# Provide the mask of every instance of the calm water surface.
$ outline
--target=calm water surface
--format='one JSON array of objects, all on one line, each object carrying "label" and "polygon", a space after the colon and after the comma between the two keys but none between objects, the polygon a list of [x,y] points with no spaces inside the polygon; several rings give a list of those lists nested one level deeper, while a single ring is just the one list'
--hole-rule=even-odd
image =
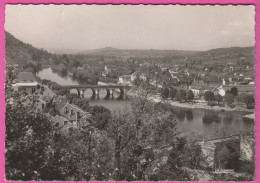
[{"label": "calm water surface", "polygon": [[[237,112],[227,111],[223,112],[203,109],[192,109],[177,107],[173,106],[173,110],[176,116],[176,120],[178,125],[179,130],[185,134],[191,137],[198,137],[203,136],[203,138],[209,138],[219,136],[223,136],[233,134],[241,133],[245,133],[254,131],[254,121],[252,120],[243,118],[244,115],[249,114],[245,112]],[[55,82],[61,85],[78,85],[79,83],[70,77],[61,75],[52,71],[51,68],[47,68],[40,71],[37,75],[42,79],[47,79]],[[100,105],[105,107],[113,111],[127,107],[131,104],[129,100],[112,99],[94,99],[89,101],[91,105]]]},{"label": "calm water surface", "polygon": [[[249,119],[243,118],[244,115],[249,114],[245,112],[227,111],[224,112],[204,109],[194,109],[184,108],[173,106],[173,110],[175,114],[178,128],[180,132],[190,137],[199,138],[212,138],[231,135],[235,134],[246,133],[250,133],[254,131],[254,121]],[[118,109],[122,109],[130,106],[130,100],[107,100],[91,100],[89,105],[101,105],[113,111]]]},{"label": "calm water surface", "polygon": [[42,79],[45,79],[50,80],[57,83],[57,84],[62,85],[79,85],[79,82],[75,80],[74,80],[69,76],[64,76],[61,74],[57,72],[55,72],[50,68],[45,68],[47,69],[43,69],[36,74],[36,75]]}]

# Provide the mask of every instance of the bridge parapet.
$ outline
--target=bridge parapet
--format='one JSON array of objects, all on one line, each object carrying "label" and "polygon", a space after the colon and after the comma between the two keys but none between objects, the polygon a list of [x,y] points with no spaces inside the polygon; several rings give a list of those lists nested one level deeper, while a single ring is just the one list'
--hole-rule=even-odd
[{"label": "bridge parapet", "polygon": [[82,89],[86,88],[93,89],[101,88],[106,89],[113,89],[117,88],[122,89],[129,89],[132,87],[128,85],[63,85],[62,88],[67,89]]}]

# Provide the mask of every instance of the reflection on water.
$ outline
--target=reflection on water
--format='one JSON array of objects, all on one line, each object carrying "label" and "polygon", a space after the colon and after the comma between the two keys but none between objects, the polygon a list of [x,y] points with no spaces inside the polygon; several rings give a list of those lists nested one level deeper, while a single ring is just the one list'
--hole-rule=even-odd
[{"label": "reflection on water", "polygon": [[186,118],[188,121],[192,121],[193,119],[193,114],[191,109],[188,109],[186,113]]},{"label": "reflection on water", "polygon": [[[231,113],[227,113],[223,118],[223,122],[225,123],[229,123],[233,121],[233,114]],[[244,119],[244,118],[243,117],[243,119]]]},{"label": "reflection on water", "polygon": [[[173,113],[175,114],[179,131],[191,138],[199,139],[204,139],[225,136],[242,133],[250,133],[254,131],[254,122],[255,121],[242,117],[248,113],[244,112],[226,111],[224,112],[211,110],[199,109],[192,109],[177,107],[173,106]],[[130,105],[130,100],[113,100],[109,99],[105,100],[99,99],[101,100],[94,100],[90,101],[90,105],[102,105],[112,110],[121,109]]]},{"label": "reflection on water", "polygon": [[205,111],[205,114],[203,115],[202,122],[205,124],[210,124],[214,122],[219,123],[220,123],[220,121],[219,112],[213,111]]},{"label": "reflection on water", "polygon": [[[209,110],[201,109],[188,109],[177,107],[173,107],[176,108],[177,116],[178,126],[180,130],[189,136],[201,136],[204,138],[211,138],[219,136],[225,136],[233,134],[253,132],[254,130],[254,121],[243,117],[247,112],[225,111],[225,112]],[[192,118],[188,117],[192,114]]]},{"label": "reflection on water", "polygon": [[37,75],[39,77],[42,79],[45,79],[50,80],[57,83],[57,84],[62,85],[79,85],[79,82],[75,80],[74,80],[70,77],[65,75],[64,73],[62,74],[63,73],[53,71],[51,68],[48,68],[44,69],[38,72]]},{"label": "reflection on water", "polygon": [[[249,113],[244,112],[240,112],[224,111],[226,112],[201,109],[192,109],[177,107],[173,106],[173,111],[176,117],[179,130],[183,133],[192,138],[193,137],[211,138],[219,136],[224,136],[232,134],[251,132],[254,131],[254,121],[243,117],[245,115]],[[114,99],[109,98],[101,99],[97,99],[97,98],[89,100],[90,105],[101,105],[113,111],[121,108],[129,107],[130,101],[122,98]],[[48,79],[62,85],[78,85],[79,83],[78,81],[74,80],[70,77],[62,76],[57,73],[54,73],[49,67],[48,69],[44,69],[37,74],[40,78],[44,79]]]}]

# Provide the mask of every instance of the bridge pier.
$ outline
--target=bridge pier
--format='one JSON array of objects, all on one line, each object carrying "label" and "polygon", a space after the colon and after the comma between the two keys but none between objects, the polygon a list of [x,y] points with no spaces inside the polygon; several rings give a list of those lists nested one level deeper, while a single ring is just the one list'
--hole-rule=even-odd
[{"label": "bridge pier", "polygon": [[99,98],[99,89],[95,89],[94,92],[95,90],[95,96],[98,100]]},{"label": "bridge pier", "polygon": [[80,90],[80,98],[84,98],[84,90]]},{"label": "bridge pier", "polygon": [[125,101],[126,97],[126,90],[124,86],[123,91],[123,98]]},{"label": "bridge pier", "polygon": [[111,98],[112,100],[113,96],[113,89],[109,89],[109,98]]}]

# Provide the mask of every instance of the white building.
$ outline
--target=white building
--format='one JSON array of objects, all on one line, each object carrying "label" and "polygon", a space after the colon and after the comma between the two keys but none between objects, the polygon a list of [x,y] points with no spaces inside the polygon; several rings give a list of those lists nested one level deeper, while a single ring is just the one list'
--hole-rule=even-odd
[{"label": "white building", "polygon": [[40,85],[39,84],[36,80],[34,76],[31,72],[20,72],[17,76],[15,80],[14,81],[13,87],[14,91],[19,91],[23,90],[30,94],[34,93]]},{"label": "white building", "polygon": [[131,75],[122,75],[124,76],[120,76],[118,82],[118,84],[129,85],[131,85]]}]

